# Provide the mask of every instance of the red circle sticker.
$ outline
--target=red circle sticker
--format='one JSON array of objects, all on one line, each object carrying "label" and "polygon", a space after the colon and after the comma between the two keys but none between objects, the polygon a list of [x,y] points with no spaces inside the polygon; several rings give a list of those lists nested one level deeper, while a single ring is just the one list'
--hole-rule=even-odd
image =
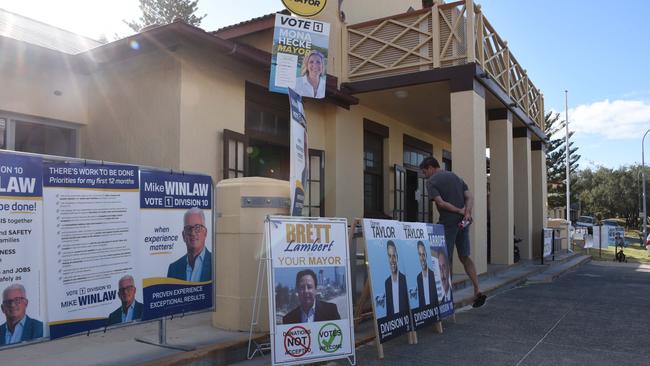
[{"label": "red circle sticker", "polygon": [[284,332],[284,344],[285,354],[294,357],[301,357],[311,351],[311,336],[310,331],[305,328],[301,326],[295,326],[291,328]]}]

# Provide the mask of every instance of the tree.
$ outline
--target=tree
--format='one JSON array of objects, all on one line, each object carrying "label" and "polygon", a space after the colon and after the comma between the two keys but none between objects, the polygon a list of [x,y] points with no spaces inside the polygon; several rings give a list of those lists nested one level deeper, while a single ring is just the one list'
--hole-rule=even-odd
[{"label": "tree", "polygon": [[194,26],[199,26],[202,20],[207,15],[199,16],[194,14],[198,9],[197,4],[199,0],[140,0],[139,6],[142,12],[142,16],[138,20],[128,21],[124,21],[129,27],[138,33],[144,27],[152,25],[160,25],[169,24],[177,18],[184,20],[187,23]]},{"label": "tree", "polygon": [[[546,151],[546,159],[548,190],[548,204],[549,208],[565,207],[566,203],[566,163],[565,138],[563,133],[559,138],[557,133],[563,131],[566,125],[564,120],[559,120],[559,113],[548,112],[545,116],[545,133],[549,140]],[[579,166],[578,162],[581,156],[577,154],[578,147],[574,146],[574,141],[569,142],[570,159],[569,166],[570,174],[572,179]],[[573,136],[574,132],[570,130],[569,135],[569,140]]]}]

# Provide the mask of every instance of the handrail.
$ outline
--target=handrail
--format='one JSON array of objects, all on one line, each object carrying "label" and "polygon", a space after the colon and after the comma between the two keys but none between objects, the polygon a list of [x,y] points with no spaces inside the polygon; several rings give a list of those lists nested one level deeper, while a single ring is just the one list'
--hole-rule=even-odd
[{"label": "handrail", "polygon": [[347,37],[347,80],[354,81],[396,75],[438,68],[450,67],[473,62],[477,63],[532,120],[542,129],[544,128],[544,96],[529,78],[525,70],[512,53],[508,46],[481,11],[480,5],[476,5],[470,0],[462,0],[444,4],[436,4],[432,7],[346,26]]}]

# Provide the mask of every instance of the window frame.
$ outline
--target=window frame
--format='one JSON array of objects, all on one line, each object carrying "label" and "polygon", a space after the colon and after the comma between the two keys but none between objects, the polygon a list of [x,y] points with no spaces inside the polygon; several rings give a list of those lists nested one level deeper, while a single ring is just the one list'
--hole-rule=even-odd
[{"label": "window frame", "polygon": [[15,142],[16,125],[21,123],[27,123],[70,130],[72,134],[73,145],[73,155],[68,157],[79,158],[81,149],[80,147],[81,143],[80,131],[81,125],[73,123],[48,118],[32,116],[10,112],[2,111],[0,109],[0,119],[5,121],[4,137],[5,143],[4,149],[13,151],[17,151],[15,148]]}]

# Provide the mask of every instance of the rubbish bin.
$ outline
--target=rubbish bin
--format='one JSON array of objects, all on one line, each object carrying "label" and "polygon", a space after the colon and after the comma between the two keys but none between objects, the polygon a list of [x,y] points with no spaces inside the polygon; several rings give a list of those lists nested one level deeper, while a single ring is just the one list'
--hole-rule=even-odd
[{"label": "rubbish bin", "polygon": [[[257,280],[259,260],[264,248],[263,237],[265,216],[271,214],[288,215],[290,202],[289,197],[289,182],[269,178],[248,177],[222,180],[216,186],[216,271],[215,312],[213,316],[213,326],[228,330],[249,331]],[[268,306],[266,273],[264,273],[260,296],[260,316],[258,324],[254,331],[261,332],[268,331]]]}]

